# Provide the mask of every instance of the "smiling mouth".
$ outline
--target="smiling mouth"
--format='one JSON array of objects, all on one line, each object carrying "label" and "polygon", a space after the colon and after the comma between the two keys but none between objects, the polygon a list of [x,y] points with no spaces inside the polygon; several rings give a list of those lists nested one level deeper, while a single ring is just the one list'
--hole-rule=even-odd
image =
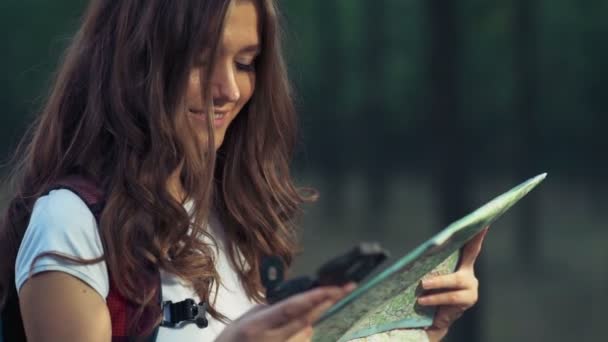
[{"label": "smiling mouth", "polygon": [[[224,126],[226,122],[225,117],[226,117],[228,113],[226,112],[220,112],[218,113],[214,113],[214,117],[213,121],[212,121],[215,128],[219,128]],[[189,114],[194,118],[200,121],[200,122],[204,122],[207,120],[207,116],[206,112],[202,110],[190,109],[189,110]]]},{"label": "smiling mouth", "polygon": [[[206,117],[206,113],[203,111],[196,110],[190,109],[189,111],[191,115],[192,114],[197,116]],[[227,113],[214,113],[214,119],[219,120],[223,119]]]}]

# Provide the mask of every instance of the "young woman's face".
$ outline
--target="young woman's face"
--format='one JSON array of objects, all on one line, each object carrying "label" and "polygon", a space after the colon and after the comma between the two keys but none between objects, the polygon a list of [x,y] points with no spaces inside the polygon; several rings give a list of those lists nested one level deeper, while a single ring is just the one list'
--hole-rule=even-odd
[{"label": "young woman's face", "polygon": [[[258,11],[254,0],[235,0],[232,4],[226,18],[225,27],[218,48],[219,49],[210,84],[213,100],[214,115],[213,124],[216,150],[221,146],[228,127],[251,97],[255,89],[255,72],[254,63],[260,49],[260,41],[258,25]],[[201,79],[201,71],[206,72],[212,68],[206,62],[207,56],[203,55],[191,70],[186,95],[186,102],[189,118],[199,138],[203,143],[207,140],[206,129],[206,106],[202,98]]]}]

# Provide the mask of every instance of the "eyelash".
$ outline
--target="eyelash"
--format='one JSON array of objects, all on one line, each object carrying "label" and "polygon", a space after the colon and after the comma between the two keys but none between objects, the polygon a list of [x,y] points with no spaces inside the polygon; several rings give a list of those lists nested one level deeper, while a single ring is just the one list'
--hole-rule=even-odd
[{"label": "eyelash", "polygon": [[[255,60],[253,63],[247,64],[236,62],[235,63],[237,69],[246,72],[255,72]],[[195,62],[195,66],[203,68],[207,66],[207,61],[205,60],[199,60]]]},{"label": "eyelash", "polygon": [[250,64],[245,64],[236,62],[236,65],[238,69],[246,72],[254,72],[255,70],[255,62],[253,62]]}]

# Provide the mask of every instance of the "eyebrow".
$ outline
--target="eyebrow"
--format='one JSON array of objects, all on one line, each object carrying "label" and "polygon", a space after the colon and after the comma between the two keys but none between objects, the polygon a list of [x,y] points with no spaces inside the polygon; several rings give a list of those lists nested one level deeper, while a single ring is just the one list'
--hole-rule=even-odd
[{"label": "eyebrow", "polygon": [[259,44],[251,44],[253,45],[249,45],[240,50],[241,53],[251,53],[258,54],[261,52],[261,48]]}]

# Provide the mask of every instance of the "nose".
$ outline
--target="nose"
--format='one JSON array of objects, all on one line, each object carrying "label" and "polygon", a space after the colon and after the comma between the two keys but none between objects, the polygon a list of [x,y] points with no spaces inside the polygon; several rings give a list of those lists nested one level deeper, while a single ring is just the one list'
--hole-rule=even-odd
[{"label": "nose", "polygon": [[232,66],[221,63],[215,68],[212,81],[213,89],[213,99],[215,104],[227,102],[237,102],[240,98],[240,93],[236,78],[236,74],[234,69]]}]

